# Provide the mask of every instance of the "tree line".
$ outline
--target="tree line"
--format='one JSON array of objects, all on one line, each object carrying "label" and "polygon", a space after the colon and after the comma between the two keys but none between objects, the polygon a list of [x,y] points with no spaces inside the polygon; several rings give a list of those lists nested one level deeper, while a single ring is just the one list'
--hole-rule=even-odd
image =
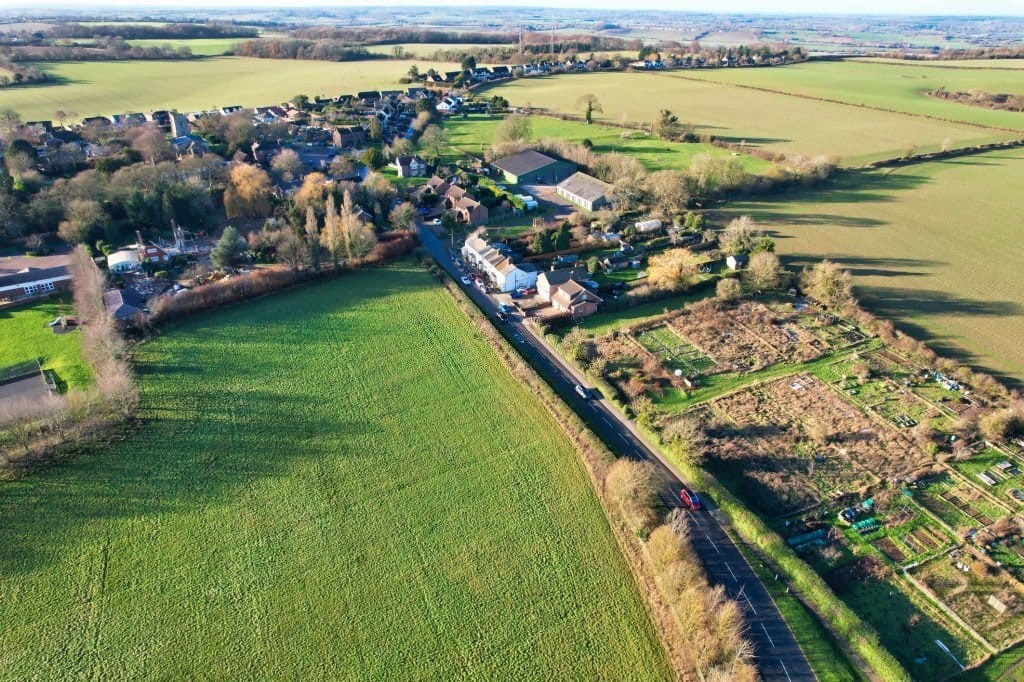
[{"label": "tree line", "polygon": [[341,40],[306,40],[294,38],[283,38],[281,39],[264,39],[248,40],[236,46],[233,51],[236,56],[277,59],[319,60],[330,61],[353,61],[379,59],[388,59],[387,55],[372,52],[361,46],[356,46]]},{"label": "tree line", "polygon": [[179,22],[162,25],[123,23],[99,24],[84,24],[72,22],[58,24],[43,33],[44,37],[86,39],[94,38],[151,39],[189,39],[212,38],[251,38],[259,35],[257,30],[248,27],[216,22],[193,23]]}]

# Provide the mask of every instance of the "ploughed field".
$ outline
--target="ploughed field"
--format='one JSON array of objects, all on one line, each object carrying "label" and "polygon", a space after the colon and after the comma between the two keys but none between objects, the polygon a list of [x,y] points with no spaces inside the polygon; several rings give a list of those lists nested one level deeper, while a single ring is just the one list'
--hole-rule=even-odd
[{"label": "ploughed field", "polygon": [[941,353],[962,357],[1019,385],[1024,378],[1024,257],[1020,248],[1021,214],[1024,209],[1024,150],[1014,149],[837,178],[824,189],[729,205],[729,215],[751,214],[775,240],[779,254],[802,265],[829,257],[853,272],[857,294],[865,306],[923,339]]},{"label": "ploughed field", "polygon": [[639,595],[574,450],[545,411],[505,369],[454,303],[423,270],[406,265],[365,272],[194,318],[136,349],[142,392],[141,426],[126,439],[0,487],[0,613],[5,642],[0,655],[0,678],[128,677],[421,678],[555,678],[668,679],[671,674]]},{"label": "ploughed field", "polygon": [[213,57],[205,59],[168,61],[116,61],[35,63],[55,78],[55,82],[5,90],[2,107],[16,110],[24,120],[52,119],[56,110],[75,111],[80,117],[173,108],[185,112],[239,105],[247,107],[278,104],[299,94],[335,96],[371,89],[406,87],[397,83],[414,62],[424,71],[432,67],[442,70],[455,67],[449,64],[393,60],[342,62],[261,59],[237,57]]},{"label": "ploughed field", "polygon": [[[899,157],[912,147],[918,152],[938,151],[945,145],[957,147],[1003,140],[1019,136],[1006,131],[860,107],[717,83],[709,80],[725,74],[726,70],[650,72],[646,73],[594,73],[525,78],[501,84],[488,92],[506,97],[513,106],[531,106],[564,113],[579,113],[575,104],[582,94],[596,94],[604,111],[594,117],[598,121],[651,123],[661,109],[669,109],[679,116],[681,122],[692,124],[697,132],[771,152],[838,156],[844,165],[854,165],[880,159]],[[750,72],[748,78],[773,69],[735,69],[728,72]],[[780,72],[804,67],[777,67]],[[842,65],[857,69],[863,65]]]}]

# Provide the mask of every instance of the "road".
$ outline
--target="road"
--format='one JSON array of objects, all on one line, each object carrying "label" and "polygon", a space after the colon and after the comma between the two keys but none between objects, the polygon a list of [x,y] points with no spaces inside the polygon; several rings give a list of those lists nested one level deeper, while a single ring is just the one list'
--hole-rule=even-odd
[{"label": "road", "polygon": [[[507,325],[497,320],[497,302],[474,286],[463,285],[460,281],[462,274],[451,260],[449,247],[428,228],[420,226],[421,243],[484,313],[510,340],[517,349],[616,455],[653,463],[667,483],[660,495],[669,507],[679,507],[678,492],[684,482],[674,468],[646,443],[630,421],[623,417],[604,401],[584,399],[575,392],[576,383],[586,385],[585,379],[569,366],[517,316],[510,316]],[[685,511],[690,527],[690,538],[712,582],[724,586],[728,595],[743,607],[748,624],[747,636],[755,646],[757,666],[764,680],[793,682],[816,679],[803,653],[764,585],[712,512]]]}]

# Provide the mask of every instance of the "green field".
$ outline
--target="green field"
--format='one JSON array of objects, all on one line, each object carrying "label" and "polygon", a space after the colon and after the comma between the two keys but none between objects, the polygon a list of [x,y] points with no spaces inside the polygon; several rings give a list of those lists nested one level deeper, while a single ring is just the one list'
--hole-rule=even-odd
[{"label": "green field", "polygon": [[0,487],[0,620],[4,625],[0,678],[122,678],[428,679],[670,679],[670,670],[639,595],[575,452],[546,411],[506,370],[450,297],[419,267],[394,266],[303,288],[193,319],[136,349],[142,389],[141,428],[124,441]]},{"label": "green field", "polygon": [[[642,133],[609,126],[593,125],[535,115],[531,120],[534,141],[549,138],[581,143],[587,138],[592,142],[594,151],[601,153],[620,152],[634,157],[650,170],[677,169],[687,169],[695,156],[703,154],[715,157],[731,157],[732,152],[712,145],[696,143],[690,144],[668,142]],[[481,115],[473,115],[468,118],[452,117],[446,121],[445,126],[449,133],[452,145],[466,152],[479,156],[491,145],[501,117]],[[741,155],[736,156],[748,171],[756,173],[768,167],[769,163],[755,157]],[[623,138],[624,134],[631,137]]]},{"label": "green field", "polygon": [[905,66],[910,65],[921,67],[976,69],[992,69],[1001,70],[1024,69],[1024,59],[972,59],[950,60],[917,61],[889,58],[869,57],[861,58],[847,58],[847,62],[881,63]]},{"label": "green field", "polygon": [[697,78],[718,83],[752,86],[782,92],[809,96],[975,124],[1024,131],[1024,114],[966,105],[927,96],[928,92],[943,86],[952,91],[968,91],[980,89],[996,93],[1024,93],[1024,71],[1016,70],[945,68],[933,64],[921,66],[913,64],[872,63],[861,62],[814,62],[781,68],[731,69],[686,72],[686,78]]},{"label": "green field", "polygon": [[202,56],[208,56],[221,55],[230,50],[246,39],[237,38],[210,38],[206,39],[178,39],[174,40],[160,39],[134,39],[126,41],[132,46],[151,47],[171,47],[175,49],[182,47],[187,47],[191,50],[193,55]]},{"label": "green field", "polygon": [[1008,133],[958,124],[726,85],[694,79],[688,75],[695,72],[575,74],[515,80],[495,87],[487,92],[503,95],[515,106],[530,105],[557,111],[576,113],[575,104],[580,95],[594,93],[605,108],[597,120],[651,122],[661,108],[671,109],[684,122],[693,124],[699,133],[708,133],[727,141],[744,142],[768,151],[839,156],[847,166],[902,155],[911,144],[921,151],[938,151],[946,141],[955,146],[975,144],[1013,137]]},{"label": "green field", "polygon": [[1020,247],[1020,217],[1024,208],[1024,150],[1006,150],[973,156],[841,177],[824,190],[731,205],[728,214],[752,214],[776,240],[778,252],[799,265],[829,257],[853,271],[858,294],[867,307],[926,341],[942,354],[956,355],[1019,384],[1024,380],[1024,261]]},{"label": "green field", "polygon": [[61,315],[73,313],[69,302],[55,299],[22,306],[0,310],[0,336],[4,340],[0,344],[0,368],[33,360],[40,360],[42,367],[52,371],[66,388],[82,388],[92,383],[91,372],[81,356],[79,331],[58,335],[45,325]]},{"label": "green field", "polygon": [[[230,105],[254,106],[280,103],[298,94],[336,96],[373,88],[399,88],[398,81],[414,62],[398,60],[339,62],[219,57],[200,60],[152,61],[61,62],[36,64],[57,79],[56,83],[13,88],[3,94],[3,107],[15,109],[24,120],[51,119],[56,110],[74,111],[81,116],[175,108],[184,112]],[[421,70],[434,66],[443,70],[448,65],[417,62]]]}]

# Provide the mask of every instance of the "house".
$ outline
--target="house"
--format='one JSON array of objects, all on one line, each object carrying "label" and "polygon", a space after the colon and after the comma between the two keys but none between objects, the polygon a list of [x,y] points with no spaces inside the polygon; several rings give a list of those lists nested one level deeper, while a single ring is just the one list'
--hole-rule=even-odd
[{"label": "house", "polygon": [[406,89],[406,94],[409,98],[414,100],[429,97],[429,92],[426,88],[422,87],[410,87]]},{"label": "house", "polygon": [[745,254],[736,254],[734,255],[729,255],[726,259],[726,263],[729,268],[734,271],[739,270],[746,266],[749,261],[749,257]]},{"label": "house", "polygon": [[166,110],[155,110],[146,115],[146,119],[160,127],[166,129],[170,128],[171,123],[170,112]]},{"label": "house", "polygon": [[256,107],[254,113],[254,118],[257,122],[266,123],[270,123],[277,120],[281,120],[287,118],[287,112],[282,106],[269,106],[265,107]]},{"label": "house", "polygon": [[462,105],[462,99],[457,97],[445,96],[435,107],[438,112],[449,114],[457,113],[460,109]]},{"label": "house", "polygon": [[113,288],[105,291],[103,295],[104,307],[114,320],[122,324],[129,324],[140,320],[147,313],[141,296],[132,289],[123,289]]},{"label": "house", "polygon": [[511,292],[521,287],[528,288],[535,286],[538,276],[536,268],[529,264],[515,264],[509,257],[490,245],[476,232],[468,237],[461,251],[463,258],[469,263],[480,269],[500,292]]},{"label": "house", "polygon": [[207,143],[201,138],[197,136],[187,135],[175,138],[169,142],[179,160],[188,157],[203,157],[209,150]]},{"label": "house", "polygon": [[567,161],[555,159],[534,150],[525,150],[516,154],[494,161],[492,165],[501,172],[506,182],[514,184],[527,183],[550,184],[558,183],[570,176],[576,169],[575,164]]},{"label": "house", "polygon": [[587,279],[589,276],[585,268],[572,268],[570,269],[565,269],[546,271],[539,275],[536,283],[538,296],[543,300],[547,302],[551,302],[551,296],[556,292],[558,287],[571,280],[581,281]]},{"label": "house", "polygon": [[35,268],[29,267],[14,273],[0,276],[0,304],[6,304],[24,301],[46,296],[52,293],[69,289],[71,282],[71,276],[66,265],[45,268]]},{"label": "house", "polygon": [[137,252],[131,249],[124,249],[107,255],[107,260],[108,270],[113,273],[121,274],[138,270],[141,268],[141,261]]},{"label": "house", "polygon": [[426,162],[418,156],[414,155],[398,155],[391,165],[397,170],[398,177],[402,178],[419,177],[426,177],[428,170]]},{"label": "house", "polygon": [[509,66],[494,66],[491,70],[493,79],[506,78],[511,77],[511,72]]},{"label": "house", "polygon": [[232,105],[228,106],[222,107],[218,110],[221,114],[227,116],[242,110],[244,108],[239,105]]},{"label": "house", "polygon": [[190,135],[190,126],[187,117],[177,112],[171,112],[169,115],[170,122],[169,122],[171,134],[175,138]]},{"label": "house", "polygon": [[424,187],[425,194],[433,194],[437,196],[446,196],[448,191],[451,186],[450,184],[436,175],[434,175],[429,179]]},{"label": "house", "polygon": [[365,91],[361,92],[357,92],[356,98],[367,104],[370,104],[377,101],[381,100],[381,95],[379,91]]},{"label": "house", "polygon": [[557,185],[556,190],[557,195],[588,211],[593,211],[608,205],[613,186],[587,174],[577,171]]},{"label": "house", "polygon": [[553,308],[561,312],[569,314],[572,318],[579,318],[587,316],[597,311],[598,307],[603,301],[597,295],[590,291],[574,280],[570,279],[566,282],[557,286],[551,295],[550,302]]},{"label": "house", "polygon": [[358,147],[367,143],[368,139],[367,133],[365,129],[359,126],[351,126],[349,127],[338,127],[332,131],[332,144],[337,147]]},{"label": "house", "polygon": [[82,125],[88,127],[105,126],[110,124],[111,122],[109,118],[105,116],[90,116],[82,119]]}]

